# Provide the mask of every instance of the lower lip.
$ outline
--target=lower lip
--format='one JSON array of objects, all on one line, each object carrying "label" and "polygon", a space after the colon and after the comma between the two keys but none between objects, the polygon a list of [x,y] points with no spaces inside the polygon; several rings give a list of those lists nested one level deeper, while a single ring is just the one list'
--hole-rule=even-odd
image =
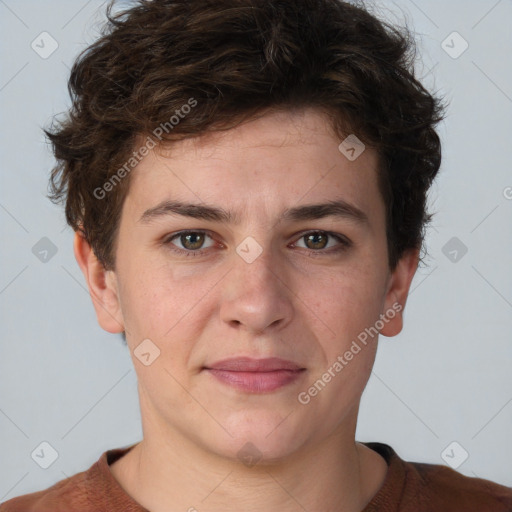
[{"label": "lower lip", "polygon": [[253,372],[231,371],[212,369],[206,369],[216,378],[226,384],[243,391],[255,393],[271,392],[294,382],[303,374],[304,370],[278,370],[266,372]]}]

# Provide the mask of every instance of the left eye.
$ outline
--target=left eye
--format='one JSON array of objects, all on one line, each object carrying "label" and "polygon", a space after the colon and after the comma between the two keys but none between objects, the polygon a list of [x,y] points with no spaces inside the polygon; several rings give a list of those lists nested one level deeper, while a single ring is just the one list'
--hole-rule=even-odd
[{"label": "left eye", "polygon": [[[304,241],[306,249],[313,250],[317,250],[328,249],[332,247],[337,245],[348,246],[348,242],[339,236],[333,234],[328,232],[320,231],[316,231],[303,234],[299,239],[299,241]],[[333,239],[336,243],[329,245],[329,238]]]}]

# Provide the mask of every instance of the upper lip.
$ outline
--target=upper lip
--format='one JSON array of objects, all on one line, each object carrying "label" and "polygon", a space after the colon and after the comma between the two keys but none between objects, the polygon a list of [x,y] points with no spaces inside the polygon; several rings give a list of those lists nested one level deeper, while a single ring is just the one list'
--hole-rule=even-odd
[{"label": "upper lip", "polygon": [[279,370],[300,370],[305,369],[292,361],[274,357],[270,358],[257,359],[246,357],[241,357],[239,358],[232,358],[219,361],[204,367],[207,369],[213,369],[229,371],[263,372],[267,372]]}]

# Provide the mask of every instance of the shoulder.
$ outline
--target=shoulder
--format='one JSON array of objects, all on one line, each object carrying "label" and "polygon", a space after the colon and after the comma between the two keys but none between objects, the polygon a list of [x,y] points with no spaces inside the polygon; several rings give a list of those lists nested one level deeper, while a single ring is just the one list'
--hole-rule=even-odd
[{"label": "shoulder", "polygon": [[412,488],[416,488],[418,491],[425,490],[435,510],[493,512],[512,512],[512,488],[504,486],[488,480],[463,475],[448,467],[441,465],[407,462],[406,463]]},{"label": "shoulder", "polygon": [[1,504],[0,505],[0,512],[68,512],[71,510],[89,510],[90,506],[87,502],[87,494],[84,488],[87,472],[82,472],[63,480],[44,490],[27,494],[13,498]]},{"label": "shoulder", "polygon": [[512,488],[501,485],[488,480],[466,476],[444,465],[410,462],[401,459],[391,447],[382,443],[364,443],[369,447],[378,452],[388,463],[388,474],[383,486],[365,512],[379,511],[391,507],[398,512],[429,512],[433,510],[437,512],[512,512]]},{"label": "shoulder", "polygon": [[127,496],[112,475],[109,469],[110,464],[127,453],[133,446],[117,448],[104,452],[96,462],[88,469],[56,483],[47,489],[27,494],[13,498],[0,504],[0,512],[68,512],[72,511],[93,512],[120,510],[127,512],[143,510]]}]

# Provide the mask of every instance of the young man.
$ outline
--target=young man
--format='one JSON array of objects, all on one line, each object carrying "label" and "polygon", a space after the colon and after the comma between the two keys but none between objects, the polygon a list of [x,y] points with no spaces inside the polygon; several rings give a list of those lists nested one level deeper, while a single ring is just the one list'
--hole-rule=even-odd
[{"label": "young man", "polygon": [[481,479],[466,477],[444,466],[404,462],[388,445],[354,441],[359,403],[373,364],[379,334],[394,336],[400,332],[409,287],[419,261],[427,221],[426,194],[440,166],[440,142],[434,128],[442,114],[440,100],[430,95],[414,78],[409,57],[412,43],[362,9],[337,0],[142,0],[127,12],[109,16],[111,29],[79,58],[70,75],[73,106],[67,119],[49,134],[59,164],[52,173],[52,199],[65,199],[67,220],[75,231],[74,253],[86,279],[101,328],[125,336],[138,377],[144,439],[133,446],[106,451],[92,467],[43,491],[15,498],[0,506],[0,511],[128,511],[137,512],[220,511],[341,512],[512,511],[512,489]]}]

